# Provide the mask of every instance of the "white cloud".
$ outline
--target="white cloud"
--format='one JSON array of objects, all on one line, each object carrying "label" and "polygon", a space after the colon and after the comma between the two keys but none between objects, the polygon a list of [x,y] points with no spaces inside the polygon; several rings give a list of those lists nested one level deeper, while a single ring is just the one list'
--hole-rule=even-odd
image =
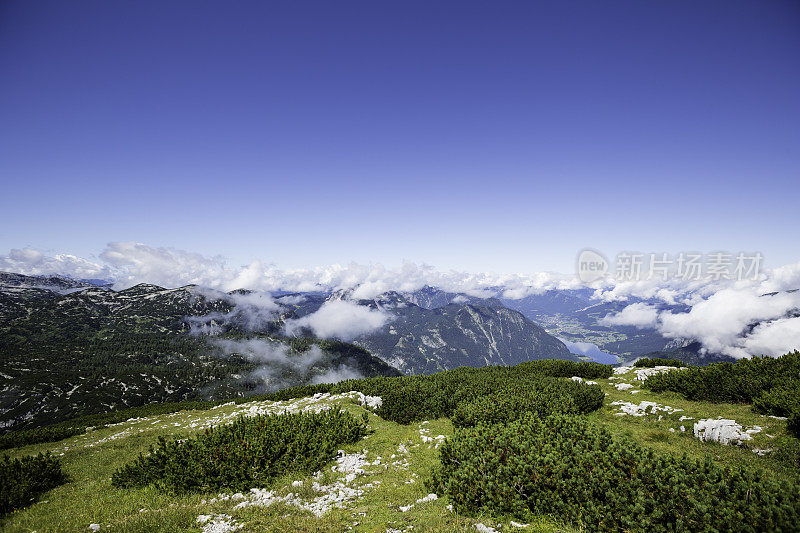
[{"label": "white cloud", "polygon": [[29,275],[58,274],[76,277],[102,277],[114,279],[116,288],[125,288],[140,283],[150,283],[166,287],[175,287],[193,284],[225,291],[244,289],[267,291],[283,290],[300,292],[354,289],[353,299],[370,299],[389,290],[405,292],[417,290],[425,286],[434,286],[446,291],[484,298],[496,296],[501,293],[508,298],[519,298],[546,290],[575,288],[582,286],[575,276],[550,273],[517,274],[471,273],[452,271],[441,272],[429,265],[405,262],[397,268],[389,268],[379,264],[362,265],[355,263],[344,265],[336,264],[307,269],[281,269],[255,261],[248,265],[239,267],[229,266],[223,257],[208,257],[195,253],[168,247],[156,247],[134,242],[110,242],[100,255],[103,265],[68,255],[49,257],[34,249],[12,250],[8,256],[0,256],[0,269]]},{"label": "white cloud", "polygon": [[[736,357],[755,355],[747,351],[749,347],[758,347],[764,355],[776,356],[785,353],[779,346],[789,344],[800,348],[800,336],[786,337],[792,331],[782,327],[783,339],[782,343],[772,344],[764,342],[764,334],[771,329],[765,324],[761,325],[764,329],[759,333],[754,332],[748,333],[747,328],[758,323],[771,321],[784,318],[790,310],[800,308],[800,293],[781,293],[771,296],[763,296],[759,288],[726,288],[695,305],[687,313],[676,313],[664,312],[660,314],[658,330],[665,336],[672,338],[689,338],[699,340],[707,350]],[[753,341],[748,340],[753,333],[758,335]]]},{"label": "white cloud", "polygon": [[249,361],[259,364],[258,368],[248,374],[245,381],[258,383],[260,391],[274,390],[300,384],[334,383],[346,379],[353,379],[363,377],[359,372],[345,365],[329,368],[325,367],[325,353],[317,346],[313,346],[301,353],[293,353],[286,344],[259,338],[242,340],[214,339],[210,342],[220,349],[225,356],[237,353]]},{"label": "white cloud", "polygon": [[316,347],[312,347],[316,350],[307,352],[308,357],[295,357],[289,355],[289,346],[283,343],[257,338],[241,340],[222,339],[214,338],[209,341],[220,349],[227,355],[235,353],[254,363],[284,364],[295,367],[304,368],[312,365],[322,357],[322,352]]},{"label": "white cloud", "polygon": [[378,329],[390,320],[391,316],[383,311],[359,305],[353,302],[342,300],[333,300],[324,303],[316,312],[298,319],[287,321],[285,330],[288,335],[297,334],[303,328],[308,328],[313,331],[316,336],[323,338],[335,338],[346,341]]},{"label": "white cloud", "polygon": [[229,293],[205,287],[198,287],[194,291],[212,300],[221,300],[235,306],[228,313],[213,312],[200,316],[192,316],[185,319],[191,325],[191,332],[197,334],[216,334],[223,331],[222,325],[233,326],[251,332],[268,333],[271,326],[281,308],[269,293],[257,292],[242,293],[238,292]]},{"label": "white cloud", "polygon": [[60,254],[53,256],[46,256],[39,251],[28,248],[22,249],[12,249],[7,256],[0,256],[0,270],[34,276],[57,274],[78,279],[89,279],[93,278],[108,279],[112,278],[112,271],[109,267],[92,262],[70,254]]},{"label": "white cloud", "polygon": [[360,372],[346,365],[343,365],[336,368],[333,368],[323,374],[317,375],[312,378],[310,384],[333,383],[339,383],[337,382],[353,379],[359,379],[365,377]]},{"label": "white cloud", "polygon": [[792,317],[790,318],[783,318],[770,322],[758,325],[741,343],[741,351],[731,354],[740,356],[755,355],[773,355],[783,354],[800,349],[800,317]]},{"label": "white cloud", "polygon": [[164,247],[155,247],[133,242],[111,242],[99,256],[117,270],[116,286],[125,287],[141,283],[150,283],[167,287],[171,287],[194,284],[226,290],[246,287],[231,286],[238,273],[227,268],[222,257],[206,258],[200,254]]},{"label": "white cloud", "polygon": [[655,327],[658,322],[659,312],[656,307],[640,302],[638,302],[627,306],[618,313],[606,316],[597,322],[601,325],[609,326],[620,325],[625,325],[634,326],[640,328],[650,328]]},{"label": "white cloud", "polygon": [[788,317],[789,313],[800,308],[800,292],[782,292],[771,295],[765,295],[762,284],[727,287],[694,304],[689,311],[680,313],[659,310],[653,306],[640,302],[629,305],[617,314],[607,316],[599,322],[603,325],[628,325],[640,327],[654,327],[665,337],[676,339],[692,339],[701,342],[705,350],[738,358],[760,355],[778,356],[800,347],[800,326],[797,319]]}]

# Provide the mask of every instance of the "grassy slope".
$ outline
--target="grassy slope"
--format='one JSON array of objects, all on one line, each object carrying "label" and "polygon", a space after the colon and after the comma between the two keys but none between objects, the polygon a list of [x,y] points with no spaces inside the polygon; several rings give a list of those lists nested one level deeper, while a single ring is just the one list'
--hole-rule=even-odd
[{"label": "grassy slope", "polygon": [[[601,410],[591,414],[590,418],[605,425],[615,433],[630,433],[640,442],[660,452],[684,454],[700,460],[708,457],[722,465],[734,467],[746,465],[765,469],[777,478],[796,479],[797,474],[769,454],[762,457],[751,451],[756,448],[761,449],[775,448],[776,439],[787,434],[785,421],[764,416],[753,412],[749,404],[732,404],[689,401],[674,392],[652,393],[640,387],[641,382],[635,380],[632,372],[622,376],[623,380],[597,379],[607,394],[604,406]],[[733,420],[748,429],[756,425],[762,428],[762,432],[752,435],[753,439],[740,446],[729,446],[711,442],[703,442],[693,436],[693,425],[698,419],[719,417]],[[620,408],[609,404],[619,400],[638,404],[643,401],[650,401],[684,411],[669,414],[661,412],[643,417],[617,416]],[[614,383],[632,383],[639,392],[633,395],[628,391],[617,391]],[[693,417],[694,420],[678,421],[681,416]],[[685,432],[680,431],[681,424],[686,428]],[[663,415],[662,421],[658,421],[658,414]],[[669,432],[670,428],[675,428],[675,432]]]},{"label": "grassy slope", "polygon": [[[437,450],[429,443],[422,443],[420,429],[426,429],[429,436],[452,435],[452,425],[446,419],[404,426],[370,415],[370,426],[376,431],[360,443],[343,448],[347,454],[366,450],[368,462],[381,458],[381,465],[370,465],[350,486],[361,487],[366,483],[381,481],[375,488],[364,488],[364,494],[341,509],[334,509],[321,518],[286,504],[231,510],[237,501],[206,502],[215,495],[168,496],[151,489],[122,490],[111,487],[109,478],[113,471],[146,449],[156,436],[167,433],[189,434],[197,430],[185,427],[190,424],[233,412],[234,405],[209,411],[188,411],[127,422],[54,443],[29,446],[12,452],[15,456],[50,450],[60,455],[73,481],[46,494],[41,502],[10,516],[1,527],[8,531],[87,531],[90,523],[101,524],[104,531],[202,531],[196,520],[199,515],[228,514],[244,526],[239,531],[353,531],[385,532],[390,529],[421,531],[474,531],[478,522],[513,531],[508,520],[486,517],[475,518],[460,517],[447,510],[447,501],[441,500],[417,504],[408,512],[401,512],[399,507],[411,504],[428,493],[422,483],[437,460]],[[689,402],[673,394],[632,393],[614,389],[612,380],[597,380],[608,394],[606,407],[590,417],[618,432],[630,432],[640,441],[660,451],[688,454],[695,457],[709,456],[719,462],[731,465],[748,464],[763,467],[779,478],[795,475],[769,456],[759,457],[748,448],[770,448],[768,433],[776,437],[785,434],[785,422],[756,415],[748,406]],[[724,446],[701,442],[691,436],[692,421],[678,422],[681,415],[697,418],[732,418],[746,426],[759,425],[765,428],[747,447]],[[657,421],[658,415],[643,417],[615,416],[616,408],[607,404],[619,399],[638,403],[644,399],[684,410]],[[295,493],[307,498],[317,496],[309,486],[311,478],[290,477],[280,480],[272,487],[278,494]],[[524,531],[572,531],[544,518]],[[407,469],[394,464],[403,456],[397,449],[404,442],[409,450]],[[339,401],[344,408],[358,416],[364,409],[349,401]],[[326,484],[341,476],[327,468],[322,483]],[[688,432],[669,433],[669,427],[678,428],[683,423]],[[297,478],[305,482],[303,487],[290,486]],[[626,381],[636,384],[629,375]]]}]

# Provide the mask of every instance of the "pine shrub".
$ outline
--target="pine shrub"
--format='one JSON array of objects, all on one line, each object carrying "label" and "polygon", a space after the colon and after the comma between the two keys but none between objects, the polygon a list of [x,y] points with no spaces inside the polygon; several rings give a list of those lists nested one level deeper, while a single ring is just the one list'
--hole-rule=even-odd
[{"label": "pine shrub", "polygon": [[684,457],[658,454],[639,445],[629,437],[614,438],[605,428],[595,426],[580,416],[558,415],[542,418],[530,413],[507,424],[482,424],[460,429],[441,446],[441,463],[435,470],[428,488],[449,497],[457,511],[468,514],[490,513],[511,515],[521,520],[531,519],[534,515],[548,515],[588,531],[796,531],[800,518],[800,491],[796,485],[768,480],[758,471],[723,469],[709,461],[701,462]]},{"label": "pine shrub", "polygon": [[553,414],[583,414],[599,409],[603,405],[604,394],[598,385],[590,386],[579,383],[550,378],[546,380],[541,380],[533,386],[529,384],[521,385],[508,385],[491,395],[481,396],[469,401],[462,401],[455,409],[452,416],[453,424],[457,427],[468,427],[480,424],[502,424],[515,420],[528,413],[532,413],[538,417],[543,418]]},{"label": "pine shrub", "polygon": [[754,412],[777,416],[788,417],[788,431],[796,437],[800,437],[800,352],[796,351],[777,358],[765,357],[757,357],[741,360],[734,363],[729,362],[713,364],[706,367],[691,367],[680,372],[668,372],[651,376],[644,382],[643,386],[655,392],[672,391],[682,393],[687,399],[699,401],[743,403],[752,403]]},{"label": "pine shrub", "polygon": [[348,413],[336,409],[313,413],[266,415],[248,418],[241,417],[232,424],[210,428],[185,440],[159,438],[157,446],[151,446],[148,455],[140,454],[136,460],[124,466],[112,475],[112,486],[127,487],[152,485],[163,491],[175,494],[198,491],[214,491],[227,489],[240,491],[267,485],[277,477],[292,472],[309,473],[319,469],[334,457],[339,445],[356,442],[367,433],[366,420],[358,420]]},{"label": "pine shrub", "polygon": [[776,416],[789,417],[793,412],[800,411],[800,379],[788,386],[775,387],[764,392],[753,400],[753,406],[754,410],[760,413]]},{"label": "pine shrub", "polygon": [[767,357],[756,357],[735,362],[722,362],[703,367],[693,366],[679,372],[665,372],[650,377],[644,382],[643,386],[655,392],[672,391],[681,393],[690,400],[718,402],[745,403],[753,403],[754,399],[765,392],[775,388],[795,388],[800,382],[800,352],[795,351],[777,358]]},{"label": "pine shrub", "polygon": [[477,368],[464,367],[434,374],[396,377],[382,377],[342,382],[334,385],[329,391],[333,393],[357,390],[367,395],[380,396],[383,402],[377,413],[385,419],[405,424],[423,420],[452,416],[459,405],[483,397],[493,397],[501,395],[508,389],[527,392],[540,389],[560,390],[559,394],[571,396],[579,411],[583,413],[598,409],[602,404],[602,394],[597,387],[553,378],[577,376],[587,378],[609,377],[613,372],[611,366],[602,364],[554,360],[543,360],[524,363],[512,367],[492,366]]},{"label": "pine shrub", "polygon": [[59,460],[50,456],[49,453],[12,459],[5,454],[0,462],[0,515],[4,515],[12,511],[26,507],[37,501],[40,496],[49,490],[66,482],[68,478],[63,471]]}]

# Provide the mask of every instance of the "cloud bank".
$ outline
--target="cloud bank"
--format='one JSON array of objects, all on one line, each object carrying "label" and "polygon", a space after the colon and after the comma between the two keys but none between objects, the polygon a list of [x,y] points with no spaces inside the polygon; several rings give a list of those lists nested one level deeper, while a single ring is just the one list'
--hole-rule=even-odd
[{"label": "cloud bank", "polygon": [[550,289],[578,288],[580,284],[575,276],[547,273],[501,275],[488,273],[442,272],[429,265],[406,262],[397,268],[389,268],[379,264],[363,265],[355,263],[344,265],[337,264],[307,269],[281,269],[256,261],[240,267],[230,266],[223,257],[208,257],[195,253],[168,247],[153,247],[145,244],[129,242],[110,242],[99,256],[103,263],[94,262],[66,254],[47,256],[33,249],[13,250],[6,256],[0,256],[0,270],[32,275],[58,274],[76,278],[101,278],[113,280],[116,288],[121,289],[141,283],[150,283],[166,287],[175,287],[194,284],[227,292],[238,289],[308,292],[355,289],[351,297],[355,299],[369,299],[389,290],[414,291],[427,285],[438,287],[443,290],[481,297],[495,296],[501,293],[508,297],[516,298]]},{"label": "cloud bank", "polygon": [[[509,274],[442,272],[429,265],[406,262],[396,269],[381,265],[339,264],[307,269],[285,270],[257,261],[238,267],[231,266],[221,257],[209,257],[179,249],[128,242],[111,242],[99,255],[100,263],[68,254],[49,256],[30,248],[12,250],[0,259],[0,270],[32,275],[60,274],[72,277],[113,279],[117,289],[141,283],[153,283],[167,288],[193,284],[225,292],[240,289],[295,292],[351,290],[352,299],[369,299],[389,290],[409,292],[431,285],[449,292],[481,297],[498,296],[515,299],[553,289],[591,288],[595,299],[609,301],[647,300],[630,304],[620,312],[601,319],[605,325],[630,325],[643,328],[654,327],[666,337],[697,339],[709,351],[739,357],[755,354],[776,355],[800,346],[798,317],[793,314],[800,306],[800,293],[784,292],[800,288],[800,262],[762,272],[758,280],[752,281],[655,279],[623,282],[606,279],[588,285],[580,283],[576,276],[552,273]],[[317,312],[288,324],[292,332],[307,327],[321,337],[350,339],[384,325],[388,316],[376,311],[345,302],[330,302]],[[240,302],[256,322],[269,319],[272,302],[268,296],[257,296],[262,302]],[[660,310],[659,302],[669,305],[683,304],[691,308],[685,313]],[[774,292],[780,293],[773,296],[762,296]]]},{"label": "cloud bank", "polygon": [[640,327],[655,327],[663,336],[674,339],[692,339],[701,342],[706,351],[741,358],[756,355],[778,356],[800,347],[800,307],[800,291],[771,293],[764,290],[769,287],[776,287],[781,285],[771,280],[754,285],[748,285],[725,288],[694,304],[688,312],[679,313],[667,310],[662,311],[641,302],[629,305],[619,312],[605,317],[599,323],[607,325],[628,325]]}]

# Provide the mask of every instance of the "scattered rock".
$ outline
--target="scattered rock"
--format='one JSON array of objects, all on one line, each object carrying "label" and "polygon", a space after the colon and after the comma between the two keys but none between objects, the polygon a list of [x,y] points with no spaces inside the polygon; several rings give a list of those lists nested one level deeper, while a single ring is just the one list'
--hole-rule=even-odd
[{"label": "scattered rock", "polygon": [[438,495],[434,493],[431,493],[426,496],[416,501],[417,504],[432,501],[434,501],[438,499]]},{"label": "scattered rock", "polygon": [[611,405],[618,406],[620,407],[620,411],[614,414],[621,416],[627,415],[634,416],[644,416],[648,414],[654,414],[660,411],[666,412],[668,414],[678,412],[682,410],[648,401],[643,401],[638,404],[621,401],[611,402]]},{"label": "scattered rock", "polygon": [[679,367],[665,366],[656,366],[652,368],[638,368],[634,370],[636,375],[635,379],[639,381],[644,381],[649,377],[657,374],[670,371],[679,370]]},{"label": "scattered rock", "polygon": [[703,441],[712,441],[727,445],[730,444],[740,444],[745,441],[752,440],[751,433],[757,433],[762,429],[756,425],[752,430],[744,431],[742,426],[733,420],[725,419],[705,419],[699,421],[694,424],[694,436]]},{"label": "scattered rock", "polygon": [[212,517],[211,515],[198,515],[197,522],[203,526],[203,533],[229,533],[238,530],[242,525],[234,522],[231,516],[224,514],[220,514]]}]

